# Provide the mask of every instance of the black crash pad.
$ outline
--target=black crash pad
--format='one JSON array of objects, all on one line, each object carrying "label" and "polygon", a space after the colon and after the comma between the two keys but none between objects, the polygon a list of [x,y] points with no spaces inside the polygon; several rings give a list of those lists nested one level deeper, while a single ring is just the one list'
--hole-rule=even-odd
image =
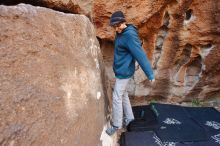
[{"label": "black crash pad", "polygon": [[156,130],[155,131],[158,137],[163,141],[182,142],[190,142],[205,141],[209,140],[206,132],[204,128],[200,126],[197,122],[190,118],[186,110],[181,106],[168,104],[164,104],[154,103],[155,104],[151,104],[153,110],[157,116],[157,119],[159,123],[160,127]]},{"label": "black crash pad", "polygon": [[189,116],[195,121],[199,124],[205,129],[209,136],[214,136],[212,135],[220,134],[220,112],[215,109],[216,108],[210,107],[185,107],[185,109],[188,113]]},{"label": "black crash pad", "polygon": [[120,146],[220,146],[220,140],[219,142],[220,136],[220,135],[216,135],[216,136],[212,138],[207,141],[195,142],[162,142],[157,136],[154,132],[150,131],[141,131],[137,132],[135,131],[133,132],[125,132],[121,134],[120,142]]}]

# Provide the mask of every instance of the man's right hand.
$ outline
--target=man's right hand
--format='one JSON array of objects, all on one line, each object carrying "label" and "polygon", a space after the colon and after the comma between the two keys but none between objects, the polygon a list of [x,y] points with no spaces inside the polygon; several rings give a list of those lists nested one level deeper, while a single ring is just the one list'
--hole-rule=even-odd
[{"label": "man's right hand", "polygon": [[153,83],[155,82],[155,79],[149,80],[152,84]]}]

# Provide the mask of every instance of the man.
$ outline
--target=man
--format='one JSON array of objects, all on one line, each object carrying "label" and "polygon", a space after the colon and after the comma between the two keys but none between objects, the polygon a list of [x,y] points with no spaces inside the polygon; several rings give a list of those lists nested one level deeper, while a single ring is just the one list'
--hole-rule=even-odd
[{"label": "man", "polygon": [[[142,49],[140,39],[139,39],[136,27],[130,24],[126,24],[124,15],[121,11],[117,11],[112,14],[110,20],[110,24],[114,29],[116,33],[114,45],[114,58],[113,69],[115,74],[116,80],[114,89],[113,94],[113,99],[112,106],[113,110],[112,117],[112,123],[110,127],[106,131],[107,134],[111,136],[119,129],[121,128],[124,122],[124,126],[128,126],[128,125],[134,118],[127,90],[127,86],[130,79],[134,75],[135,69],[135,61],[136,59],[148,78],[152,82],[154,82],[154,74],[146,55]],[[124,114],[124,119],[122,118]]]}]

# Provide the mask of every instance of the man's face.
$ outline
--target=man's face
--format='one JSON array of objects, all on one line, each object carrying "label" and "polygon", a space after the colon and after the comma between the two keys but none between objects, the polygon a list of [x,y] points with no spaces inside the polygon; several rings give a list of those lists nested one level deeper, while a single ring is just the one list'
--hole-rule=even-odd
[{"label": "man's face", "polygon": [[116,24],[112,26],[117,33],[121,33],[124,28],[122,24],[123,23],[120,23]]}]

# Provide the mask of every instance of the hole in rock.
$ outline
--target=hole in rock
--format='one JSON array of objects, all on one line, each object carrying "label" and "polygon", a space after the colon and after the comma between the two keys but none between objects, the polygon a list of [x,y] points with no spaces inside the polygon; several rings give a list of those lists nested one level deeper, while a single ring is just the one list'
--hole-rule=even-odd
[{"label": "hole in rock", "polygon": [[190,44],[186,44],[182,54],[187,57],[191,57],[190,56],[192,49],[192,45]]},{"label": "hole in rock", "polygon": [[175,63],[177,65],[177,69],[178,69],[183,65],[189,61],[192,49],[192,45],[190,44],[186,44],[179,58]]},{"label": "hole in rock", "polygon": [[208,49],[212,48],[213,45],[210,43],[206,45],[204,45],[200,48],[204,49]]},{"label": "hole in rock", "polygon": [[190,20],[190,19],[192,16],[192,9],[190,9],[186,11],[185,16],[185,20]]},{"label": "hole in rock", "polygon": [[211,43],[207,43],[209,44],[203,45],[201,47],[201,54],[203,58],[203,59],[210,53],[213,48],[213,45]]},{"label": "hole in rock", "polygon": [[166,12],[163,19],[163,25],[168,26],[169,24],[170,17],[168,12]]}]

